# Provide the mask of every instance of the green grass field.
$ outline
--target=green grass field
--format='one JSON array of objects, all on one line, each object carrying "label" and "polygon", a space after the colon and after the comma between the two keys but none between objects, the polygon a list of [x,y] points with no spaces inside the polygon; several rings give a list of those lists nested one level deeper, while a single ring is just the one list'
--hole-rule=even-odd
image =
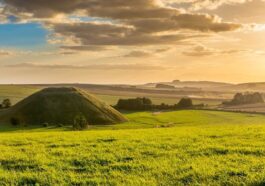
[{"label": "green grass field", "polygon": [[[15,104],[19,101],[38,91],[44,87],[33,86],[27,85],[0,85],[0,102],[4,99],[9,98],[13,104]],[[111,105],[115,105],[119,99],[123,99],[134,98],[133,96],[124,94],[123,96],[119,95],[109,95],[103,92],[96,94],[95,95],[100,99]],[[177,103],[181,99],[175,98],[161,97],[157,97],[147,96],[151,98],[154,104],[159,104],[163,103],[172,105]],[[221,101],[215,100],[199,99],[195,99],[193,100],[194,104],[200,104],[202,103],[210,105],[217,105],[221,103]]]},{"label": "green grass field", "polygon": [[126,113],[131,122],[114,126],[102,127],[97,126],[91,127],[88,131],[76,132],[69,131],[69,128],[53,128],[49,129],[43,128],[36,129],[24,128],[17,129],[8,127],[2,127],[0,135],[0,185],[133,185],[265,185],[265,116],[260,115],[205,111],[191,111],[182,111],[158,113],[143,112],[139,113]]}]

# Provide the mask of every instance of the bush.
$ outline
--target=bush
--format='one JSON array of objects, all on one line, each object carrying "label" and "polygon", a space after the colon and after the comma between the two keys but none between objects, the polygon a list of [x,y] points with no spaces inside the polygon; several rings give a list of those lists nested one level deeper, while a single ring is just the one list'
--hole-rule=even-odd
[{"label": "bush", "polygon": [[84,115],[80,114],[76,116],[74,120],[73,127],[74,130],[83,130],[87,128],[88,127],[88,123],[86,117]]},{"label": "bush", "polygon": [[2,103],[2,108],[10,108],[12,104],[11,103],[10,99],[4,99]]},{"label": "bush", "polygon": [[20,120],[18,118],[12,117],[11,119],[10,117],[10,122],[13,126],[17,126],[20,125]]},{"label": "bush", "polygon": [[144,98],[127,99],[120,99],[115,107],[118,109],[125,110],[131,110],[136,111],[140,110],[140,111],[144,110],[148,110],[152,109],[152,103],[151,99],[143,97]]}]

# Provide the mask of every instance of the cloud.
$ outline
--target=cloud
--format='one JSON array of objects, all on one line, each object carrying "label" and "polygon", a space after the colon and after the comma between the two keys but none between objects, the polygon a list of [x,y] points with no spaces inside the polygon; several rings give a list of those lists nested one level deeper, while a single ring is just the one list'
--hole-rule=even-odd
[{"label": "cloud", "polygon": [[192,48],[188,51],[185,51],[181,54],[188,56],[197,57],[201,57],[215,55],[227,54],[231,54],[245,52],[245,50],[238,50],[234,49],[226,50],[222,50],[210,48],[208,48],[202,45],[198,45]]},{"label": "cloud", "polygon": [[147,32],[148,33],[163,32],[168,31],[176,31],[184,29],[187,29],[192,31],[209,32],[220,32],[233,31],[238,29],[242,27],[242,25],[240,24],[226,22],[222,22],[221,18],[217,16],[214,16],[206,14],[190,14],[184,13],[186,14],[181,14],[170,17],[172,18],[164,19],[141,19],[129,21],[129,24],[136,28],[136,30],[140,32],[141,33]]},{"label": "cloud", "polygon": [[227,5],[244,4],[242,3],[251,2],[255,0],[163,0],[164,3],[167,4],[178,6],[185,6],[187,9],[192,10],[209,9],[211,10],[219,8],[220,6]]},{"label": "cloud", "polygon": [[62,43],[66,49],[69,42],[70,46],[74,43],[80,46],[74,48],[83,50],[86,49],[91,49],[90,46],[99,46],[103,47],[112,46],[121,46],[128,45],[126,46],[139,45],[151,45],[172,44],[176,44],[181,42],[187,40],[198,37],[205,37],[205,35],[200,33],[192,34],[180,33],[156,34],[158,33],[141,32],[134,28],[123,25],[110,24],[104,23],[92,23],[88,22],[84,23],[77,23],[67,24],[69,23],[50,24],[49,27],[57,34],[53,37],[66,38],[71,38],[74,40],[65,42],[66,40],[62,39]]},{"label": "cloud", "polygon": [[167,68],[163,66],[152,65],[134,64],[112,64],[92,65],[84,65],[80,66],[76,65],[43,65],[31,63],[18,63],[20,64],[11,65],[7,65],[4,67],[11,68],[26,68],[26,69],[30,68],[43,69],[62,70],[71,70],[75,69],[80,70],[140,70],[162,70]]},{"label": "cloud", "polygon": [[153,56],[153,54],[149,52],[143,51],[133,51],[129,53],[123,56],[123,57],[136,58],[142,58],[149,57]]},{"label": "cloud", "polygon": [[251,1],[246,1],[245,3],[237,4],[225,4],[217,9],[209,10],[203,10],[204,12],[206,11],[211,14],[216,14],[222,16],[224,19],[229,20],[238,20],[243,23],[257,23],[264,24],[265,19],[264,15],[265,5],[265,1],[259,0],[255,0]]},{"label": "cloud", "polygon": [[[90,50],[96,46],[105,47],[109,46],[156,45],[174,45],[193,38],[200,37],[205,37],[205,34],[230,31],[234,31],[241,28],[241,24],[225,22],[219,17],[206,14],[185,13],[178,9],[164,5],[160,0],[133,0],[129,1],[117,0],[64,0],[63,3],[61,1],[47,0],[0,0],[4,5],[4,13],[15,16],[23,20],[33,20],[37,19],[43,23],[45,28],[49,29],[52,33],[49,40],[53,43],[59,43],[64,48],[75,50]],[[74,15],[77,19],[72,19]],[[53,18],[58,21],[52,21]]]},{"label": "cloud", "polygon": [[174,9],[171,9],[161,6],[157,0],[134,0],[130,1],[114,0],[109,1],[103,0],[74,0],[64,0],[63,3],[61,1],[45,0],[47,1],[39,0],[3,0],[2,1],[5,5],[5,11],[11,12],[22,15],[31,17],[44,18],[55,17],[59,14],[81,14],[92,17],[101,17],[119,19],[145,18],[162,17],[166,17],[179,12]]},{"label": "cloud", "polygon": [[79,51],[91,51],[93,52],[98,51],[109,50],[109,48],[102,46],[86,45],[82,45],[84,46],[80,45],[74,46],[69,45],[71,46],[61,46],[60,48],[64,50],[68,50]]},{"label": "cloud", "polygon": [[159,54],[164,53],[170,50],[170,48],[159,48],[157,49],[152,51],[136,50],[132,51],[127,54],[126,54],[121,57],[132,58],[144,58],[156,56]]},{"label": "cloud", "polygon": [[4,50],[0,50],[0,56],[9,56],[13,54],[11,51]]},{"label": "cloud", "polygon": [[7,17],[4,13],[3,7],[2,9],[0,5],[0,24],[4,24],[8,22],[8,21]]}]

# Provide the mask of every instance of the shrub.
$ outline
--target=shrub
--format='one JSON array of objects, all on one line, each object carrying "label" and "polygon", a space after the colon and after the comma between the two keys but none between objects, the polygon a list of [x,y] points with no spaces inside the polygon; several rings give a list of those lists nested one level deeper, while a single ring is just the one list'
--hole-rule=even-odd
[{"label": "shrub", "polygon": [[73,127],[74,130],[83,130],[87,128],[88,127],[88,123],[86,117],[84,115],[80,114],[76,116],[74,120]]},{"label": "shrub", "polygon": [[13,126],[17,126],[20,125],[20,120],[18,118],[12,117],[11,119],[10,117],[10,122]]},{"label": "shrub", "polygon": [[152,103],[151,99],[143,97],[144,98],[127,99],[120,99],[115,107],[118,109],[125,110],[131,110],[135,111],[142,110],[148,110],[152,109]]},{"label": "shrub", "polygon": [[4,99],[2,103],[2,107],[5,108],[10,108],[12,104],[11,103],[10,99]]}]

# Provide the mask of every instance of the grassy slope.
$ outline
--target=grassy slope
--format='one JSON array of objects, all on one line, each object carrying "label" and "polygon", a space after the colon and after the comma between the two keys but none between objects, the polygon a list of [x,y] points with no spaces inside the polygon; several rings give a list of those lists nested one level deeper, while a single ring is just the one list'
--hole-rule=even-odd
[{"label": "grassy slope", "polygon": [[128,120],[122,115],[122,114],[100,100],[93,96],[79,89],[73,88],[46,88],[28,97],[14,106],[7,110],[2,112],[0,116],[1,121],[9,121],[11,117],[17,118],[23,123],[31,125],[42,124],[46,122],[50,124],[71,124],[76,116],[81,113],[85,116],[88,122],[92,124],[109,124],[120,123]]},{"label": "grassy slope", "polygon": [[[18,131],[13,133],[5,132],[0,134],[0,185],[24,184],[59,185],[89,184],[94,185],[98,184],[119,185],[194,185],[198,184],[213,185],[237,185],[241,184],[254,185],[265,185],[265,168],[264,164],[265,158],[264,142],[265,138],[265,116],[259,115],[204,111],[180,111],[178,112],[168,112],[154,115],[146,112],[126,114],[131,122],[122,126],[142,127],[153,127],[148,129],[116,130],[94,130],[82,132],[71,132],[57,131],[65,129],[34,129],[22,133]],[[171,128],[156,128],[157,125],[170,126],[176,126]],[[119,124],[116,128],[122,128]]]}]

